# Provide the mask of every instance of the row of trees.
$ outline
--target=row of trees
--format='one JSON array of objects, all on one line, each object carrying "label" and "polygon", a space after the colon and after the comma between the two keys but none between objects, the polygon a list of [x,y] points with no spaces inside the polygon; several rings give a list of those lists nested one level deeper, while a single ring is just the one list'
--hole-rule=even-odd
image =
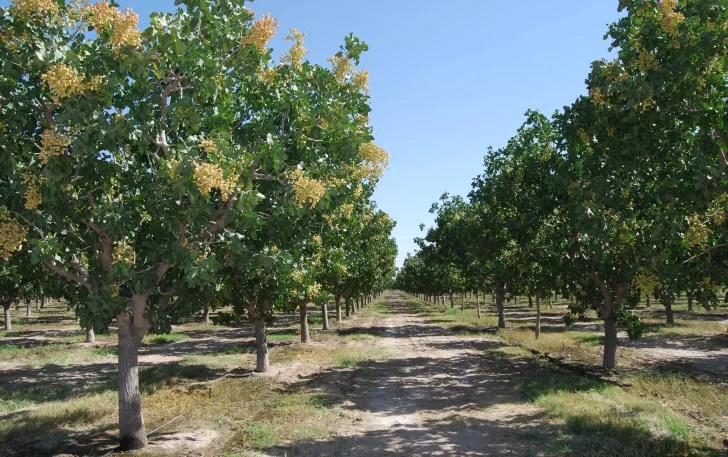
[{"label": "row of trees", "polygon": [[474,179],[469,199],[445,195],[430,211],[436,214],[435,226],[419,241],[420,251],[407,259],[397,278],[398,287],[418,294],[435,295],[465,290],[492,291],[495,295],[500,327],[505,327],[504,292],[535,295],[538,310],[539,298],[554,291],[575,299],[570,313],[583,316],[590,308],[597,311],[605,326],[604,368],[616,367],[617,327],[622,323],[634,338],[643,331],[638,316],[630,312],[642,296],[657,296],[665,306],[668,324],[673,322],[672,303],[681,291],[707,307],[716,304],[715,289],[725,281],[726,238],[728,120],[726,75],[728,71],[728,1],[622,0],[619,5],[627,14],[609,27],[608,34],[618,55],[614,61],[596,60],[586,81],[589,93],[550,117],[529,110],[526,121],[504,148],[488,150],[483,174]]},{"label": "row of trees", "polygon": [[303,342],[308,341],[306,306],[335,299],[339,318],[341,298],[363,300],[382,290],[393,275],[396,246],[390,236],[394,223],[370,201],[373,189],[389,161],[386,152],[374,144],[369,119],[368,72],[356,68],[367,45],[351,35],[330,62],[330,68],[305,61],[304,34],[292,28],[287,38],[292,47],[275,63],[267,43],[277,32],[277,22],[268,15],[258,18],[240,2],[227,0],[186,0],[176,12],[152,14],[149,29],[137,30],[138,15],[111,4],[46,0],[14,0],[9,8],[0,8],[0,239],[2,301],[34,278],[32,271],[40,265],[64,282],[43,281],[40,293],[66,297],[76,309],[84,329],[105,329],[113,321],[118,327],[120,449],[141,449],[147,443],[140,400],[137,355],[143,337],[150,331],[168,331],[173,321],[207,306],[233,306],[227,318],[253,320],[256,330],[259,372],[268,369],[266,331],[276,309],[300,308]]}]

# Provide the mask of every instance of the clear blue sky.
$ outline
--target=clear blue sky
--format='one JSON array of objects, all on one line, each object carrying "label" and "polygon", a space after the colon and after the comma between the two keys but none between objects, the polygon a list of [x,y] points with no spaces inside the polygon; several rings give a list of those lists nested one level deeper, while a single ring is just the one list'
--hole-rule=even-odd
[{"label": "clear blue sky", "polygon": [[[420,235],[419,223],[431,224],[430,206],[444,192],[467,195],[472,179],[482,170],[482,158],[488,146],[502,147],[522,122],[527,108],[539,109],[548,115],[568,104],[585,91],[584,83],[591,61],[608,56],[608,42],[603,40],[607,24],[617,19],[617,0],[502,1],[486,0],[451,0],[447,2],[404,0],[259,0],[246,6],[260,14],[269,12],[280,20],[280,32],[270,45],[278,50],[288,47],[281,42],[289,28],[294,27],[307,33],[306,42],[310,60],[321,63],[337,51],[345,36],[351,32],[368,43],[371,50],[363,56],[362,65],[371,73],[372,121],[377,143],[390,153],[390,165],[375,194],[378,205],[398,222],[394,234],[399,246],[399,266],[407,252],[414,251],[413,238]],[[149,12],[174,10],[173,0],[118,0],[122,8],[129,7],[139,13],[142,27],[147,27]],[[10,0],[0,0],[0,5],[7,5]]]}]

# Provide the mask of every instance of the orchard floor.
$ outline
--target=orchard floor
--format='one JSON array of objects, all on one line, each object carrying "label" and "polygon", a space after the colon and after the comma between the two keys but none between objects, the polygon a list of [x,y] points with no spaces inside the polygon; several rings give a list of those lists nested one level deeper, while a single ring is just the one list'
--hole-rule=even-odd
[{"label": "orchard floor", "polygon": [[[271,372],[261,375],[250,373],[255,364],[251,327],[232,328],[192,322],[175,327],[172,336],[148,338],[140,358],[144,411],[149,431],[179,416],[178,420],[151,437],[149,449],[128,456],[356,456],[715,456],[724,455],[722,439],[728,438],[728,388],[719,381],[727,364],[720,336],[712,327],[648,334],[648,340],[620,349],[627,369],[616,374],[632,387],[625,389],[570,373],[533,356],[527,349],[558,352],[589,362],[600,349],[594,321],[581,323],[570,334],[559,330],[558,311],[545,312],[545,336],[536,343],[529,339],[529,308],[515,307],[509,310],[510,329],[498,332],[492,327],[491,316],[473,319],[471,302],[465,312],[444,311],[398,292],[387,292],[380,300],[328,331],[313,331],[311,345],[298,344],[294,316],[282,315],[271,330]],[[116,438],[115,357],[113,336],[99,336],[97,345],[82,344],[76,323],[59,308],[50,308],[0,338],[0,456],[103,455],[113,450]],[[686,364],[660,349],[701,352]],[[319,328],[320,314],[312,315],[313,328]]]}]

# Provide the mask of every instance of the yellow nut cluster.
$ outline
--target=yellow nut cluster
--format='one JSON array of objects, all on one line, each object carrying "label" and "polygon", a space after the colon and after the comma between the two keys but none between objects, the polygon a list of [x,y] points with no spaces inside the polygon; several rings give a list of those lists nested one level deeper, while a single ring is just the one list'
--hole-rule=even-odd
[{"label": "yellow nut cluster", "polygon": [[26,238],[28,233],[27,229],[12,218],[9,213],[5,208],[0,207],[0,258],[6,260],[10,258],[14,252],[17,252]]},{"label": "yellow nut cluster", "polygon": [[652,53],[641,48],[638,53],[638,67],[641,73],[645,73],[651,70],[659,70],[660,66],[656,56]]},{"label": "yellow nut cluster", "polygon": [[178,159],[170,158],[167,162],[168,171],[171,178],[175,179],[179,179],[182,175],[181,163]]},{"label": "yellow nut cluster", "polygon": [[203,150],[206,154],[213,154],[218,152],[219,150],[217,145],[214,141],[206,139],[202,139],[198,144],[198,147]]},{"label": "yellow nut cluster", "polygon": [[365,92],[368,96],[370,94],[370,90],[368,85],[370,78],[369,74],[367,70],[363,70],[360,72],[355,74],[352,78],[352,83],[357,90]]},{"label": "yellow nut cluster", "polygon": [[44,182],[44,178],[28,173],[23,176],[22,182],[26,185],[26,191],[24,195],[25,201],[25,208],[29,210],[35,210],[43,201],[39,186]]},{"label": "yellow nut cluster", "polygon": [[312,236],[312,239],[313,243],[318,246],[322,246],[322,239],[320,235],[316,234]]},{"label": "yellow nut cluster", "polygon": [[346,80],[349,73],[353,73],[354,71],[353,63],[349,58],[341,56],[333,56],[328,59],[332,66],[332,72],[335,77],[340,84],[343,84]]},{"label": "yellow nut cluster", "polygon": [[697,215],[693,215],[688,218],[689,223],[689,227],[683,239],[692,247],[707,242],[710,235],[710,231],[706,223]]},{"label": "yellow nut cluster", "polygon": [[329,123],[325,118],[321,118],[319,121],[319,125],[321,129],[325,130],[328,129],[329,125]]},{"label": "yellow nut cluster", "polygon": [[259,51],[264,53],[267,52],[267,45],[271,38],[277,33],[278,19],[272,19],[269,13],[254,22],[249,33],[242,38],[241,45],[244,48],[250,45],[255,46]]},{"label": "yellow nut cluster", "polygon": [[294,28],[290,28],[291,33],[284,39],[287,41],[293,41],[294,43],[289,51],[285,53],[281,56],[281,64],[289,64],[296,69],[300,71],[302,69],[303,63],[302,65],[303,57],[308,53],[303,46],[305,33],[301,32]]},{"label": "yellow nut cluster", "polygon": [[134,264],[134,248],[125,240],[116,243],[113,250],[112,257],[114,264],[130,267]]},{"label": "yellow nut cluster", "polygon": [[258,76],[258,79],[260,83],[272,85],[275,81],[277,74],[276,68],[268,67],[261,71]]},{"label": "yellow nut cluster", "polygon": [[354,206],[353,204],[345,204],[340,206],[340,211],[344,214],[346,218],[351,218],[353,212]]},{"label": "yellow nut cluster", "polygon": [[298,270],[294,270],[290,275],[293,280],[297,282],[302,282],[304,279],[304,274],[302,271]]},{"label": "yellow nut cluster", "polygon": [[111,284],[110,283],[109,287],[111,291],[111,297],[118,297],[120,292],[120,287],[118,283],[115,282]]},{"label": "yellow nut cluster", "polygon": [[315,205],[323,197],[326,192],[326,188],[323,182],[312,178],[308,178],[302,170],[297,169],[289,173],[289,178],[294,191],[294,194],[299,207],[303,207],[306,202]]},{"label": "yellow nut cluster", "polygon": [[321,292],[321,286],[318,282],[313,284],[306,287],[306,296],[311,299],[315,298],[319,296]]},{"label": "yellow nut cluster", "polygon": [[117,7],[110,6],[106,0],[102,2],[96,3],[88,7],[86,11],[86,19],[89,26],[94,28],[98,33],[110,31],[110,40],[112,47],[117,49],[127,46],[137,48],[141,47],[141,31],[136,28],[139,20],[139,16],[131,10],[119,11]]},{"label": "yellow nut cluster", "polygon": [[71,143],[65,135],[49,130],[45,130],[41,136],[41,141],[39,157],[41,164],[46,165],[50,159],[60,156]]},{"label": "yellow nut cluster", "polygon": [[226,180],[223,171],[221,167],[217,165],[208,163],[195,163],[194,168],[193,177],[196,185],[201,194],[205,195],[209,195],[213,189],[218,189],[221,193],[222,198],[226,200],[235,192],[239,179],[239,174],[231,174]]},{"label": "yellow nut cluster", "polygon": [[678,0],[662,0],[660,3],[660,9],[659,14],[663,30],[672,37],[675,38],[679,35],[679,25],[686,19],[682,13],[676,11],[678,4]]},{"label": "yellow nut cluster", "polygon": [[359,131],[363,130],[369,123],[370,121],[369,117],[364,115],[358,115],[354,117],[354,122],[355,122],[357,126]]},{"label": "yellow nut cluster", "polygon": [[361,166],[362,170],[366,171],[366,179],[377,179],[382,176],[384,169],[388,167],[389,158],[388,153],[373,142],[369,142],[360,146],[359,153],[360,158],[364,162]]},{"label": "yellow nut cluster", "polygon": [[46,73],[41,76],[44,84],[51,92],[51,96],[56,103],[60,103],[60,100],[85,92],[87,90],[94,90],[101,84],[103,77],[99,76],[95,76],[86,81],[83,75],[79,73],[72,67],[62,62],[58,62],[51,67]]},{"label": "yellow nut cluster", "polygon": [[58,15],[59,13],[59,8],[58,3],[54,0],[12,0],[10,8],[11,13],[15,18],[26,19],[34,18],[41,20]]},{"label": "yellow nut cluster", "polygon": [[224,174],[222,169],[217,165],[209,163],[196,163],[194,166],[194,170],[193,174],[195,183],[200,193],[204,195],[209,195],[214,188],[218,188],[220,184],[224,181]]}]

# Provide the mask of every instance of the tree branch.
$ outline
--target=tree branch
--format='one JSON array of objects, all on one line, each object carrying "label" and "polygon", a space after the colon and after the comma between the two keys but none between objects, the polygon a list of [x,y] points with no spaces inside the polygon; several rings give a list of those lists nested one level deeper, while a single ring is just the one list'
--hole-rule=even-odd
[{"label": "tree branch", "polygon": [[40,261],[50,269],[60,275],[79,284],[85,286],[88,290],[92,289],[88,283],[88,276],[84,277],[79,274],[75,274],[71,272],[66,270],[52,260],[44,259]]},{"label": "tree branch", "polygon": [[698,258],[708,254],[714,250],[724,247],[728,247],[728,243],[722,243],[724,244],[720,244],[713,246],[712,246],[704,251],[682,262],[682,264],[686,264]]}]

